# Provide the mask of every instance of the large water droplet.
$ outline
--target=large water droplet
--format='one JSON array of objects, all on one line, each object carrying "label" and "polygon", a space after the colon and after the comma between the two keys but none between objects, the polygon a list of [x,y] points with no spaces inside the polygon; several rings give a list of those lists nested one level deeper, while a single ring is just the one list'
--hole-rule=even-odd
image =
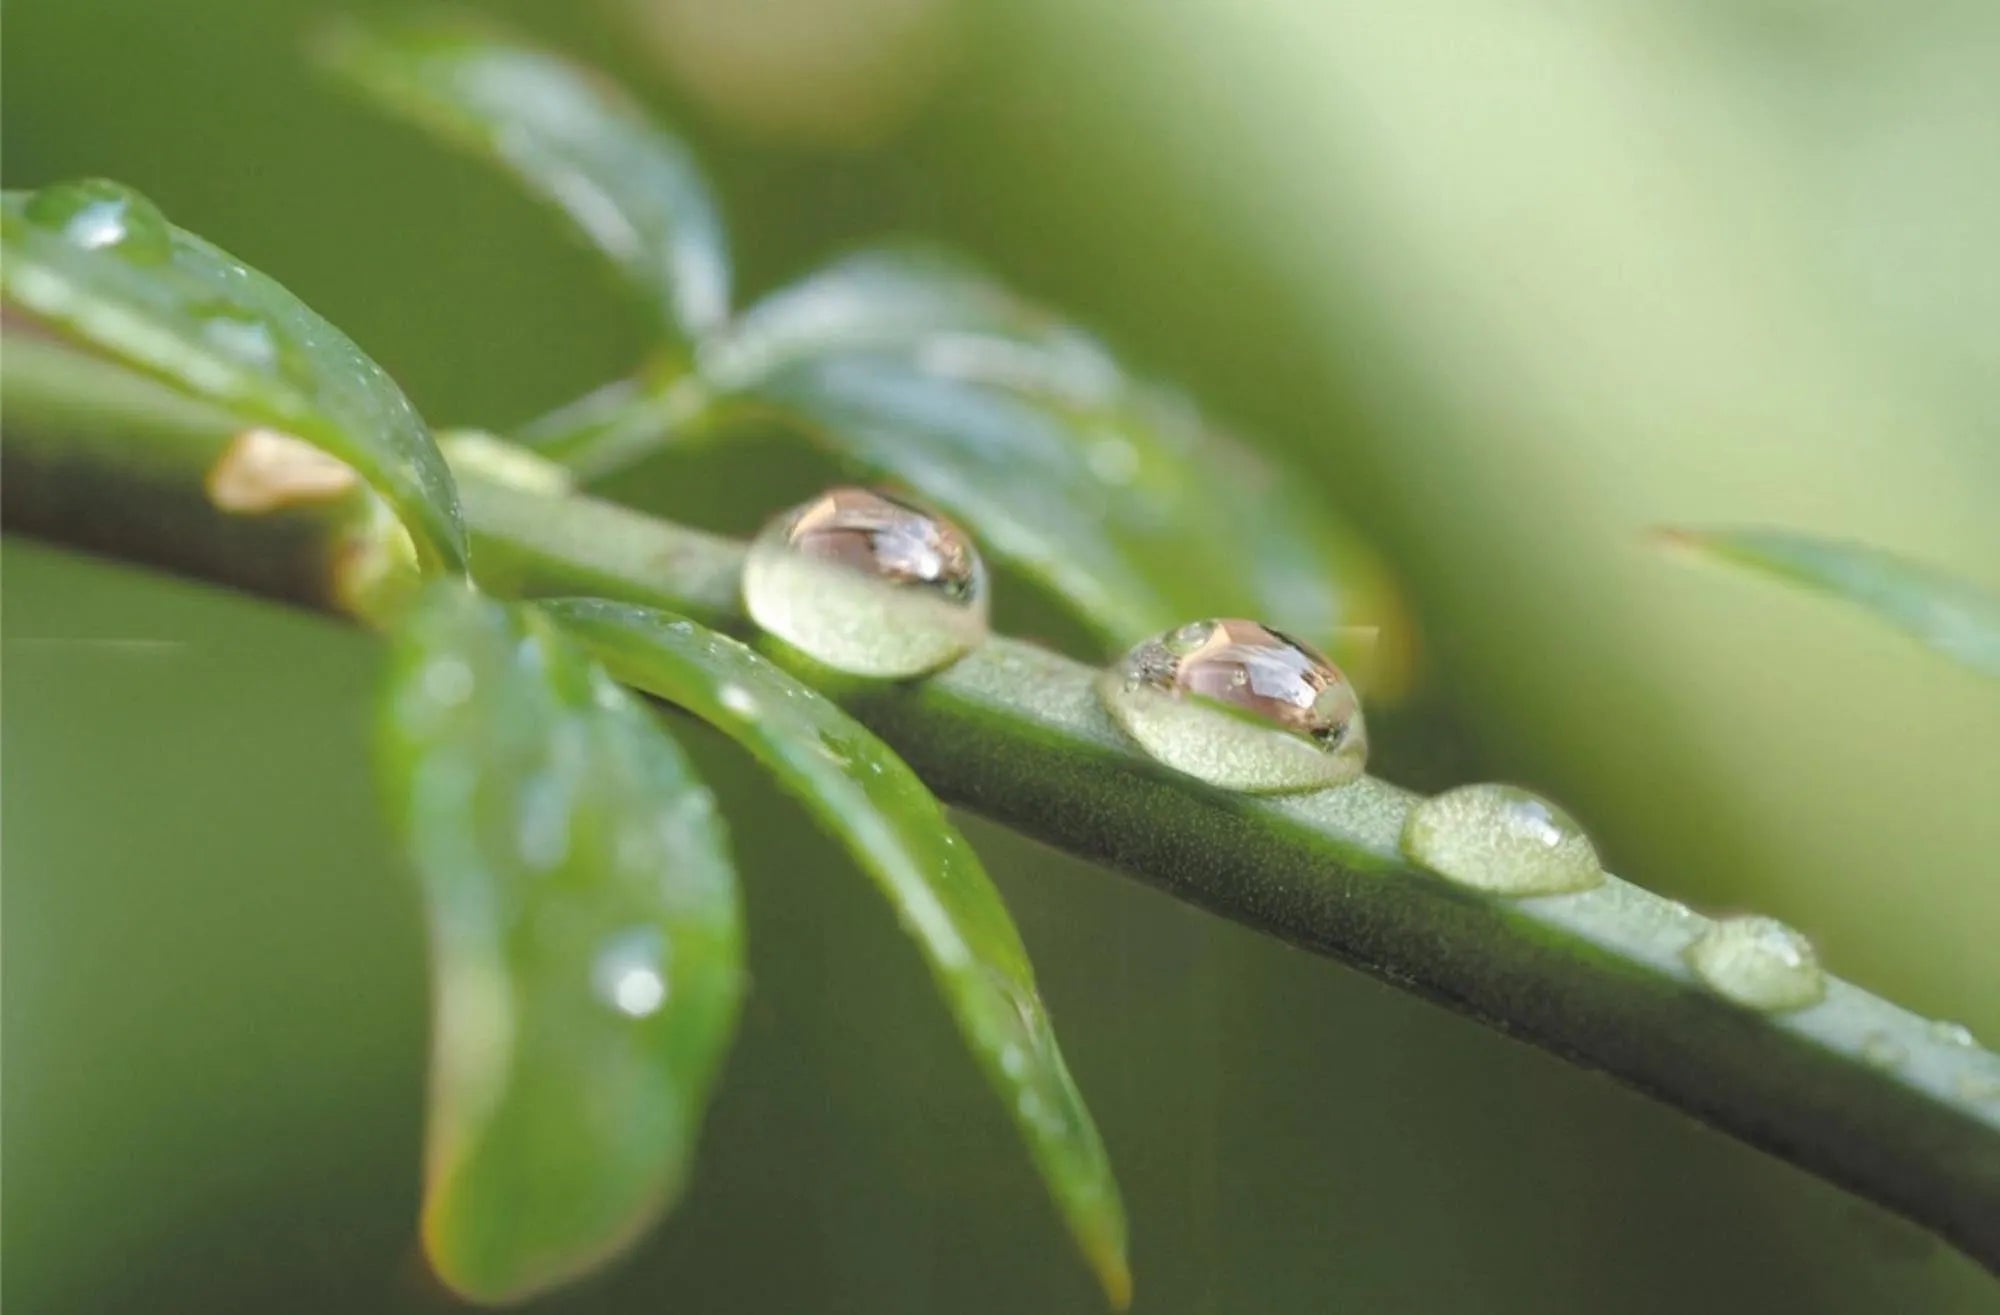
[{"label": "large water droplet", "polygon": [[760,626],[827,666],[856,675],[889,678],[911,677],[946,665],[985,640],[988,621],[987,576],[976,550],[961,530],[942,518],[863,488],[839,487],[774,519],[752,543],[743,573],[746,609]]},{"label": "large water droplet", "polygon": [[1776,920],[1761,916],[1738,916],[1718,920],[1685,950],[1686,960],[1707,986],[1727,999],[1752,1008],[1775,1011],[1797,1009],[1817,1002],[1825,992],[1824,978],[1811,945],[1801,933]]},{"label": "large water droplet", "polygon": [[606,940],[591,966],[591,987],[598,997],[620,1013],[635,1019],[652,1016],[665,1004],[669,993],[667,970],[668,947],[664,936],[657,928],[643,927],[622,932]]},{"label": "large water droplet", "polygon": [[154,204],[135,190],[105,179],[85,179],[49,185],[35,192],[26,202],[25,215],[33,224],[58,232],[71,244],[89,250],[108,251],[138,263],[162,263],[173,254],[170,224]]},{"label": "large water droplet", "polygon": [[1577,822],[1561,808],[1524,789],[1510,785],[1485,783],[1460,787],[1421,801],[1407,818],[1401,836],[1402,849],[1416,864],[1458,883],[1496,893],[1519,896],[1575,892],[1599,885],[1605,877],[1594,846]]},{"label": "large water droplet", "polygon": [[1261,792],[1295,791],[1342,785],[1360,776],[1368,753],[1365,725],[1356,693],[1341,671],[1317,651],[1259,623],[1235,618],[1192,623],[1136,646],[1099,681],[1099,693],[1109,714],[1154,758],[1182,772],[1227,789]]}]

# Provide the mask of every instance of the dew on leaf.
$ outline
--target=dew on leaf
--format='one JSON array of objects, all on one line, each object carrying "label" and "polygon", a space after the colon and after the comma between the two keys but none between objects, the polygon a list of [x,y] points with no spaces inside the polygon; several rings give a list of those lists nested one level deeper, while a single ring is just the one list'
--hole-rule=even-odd
[{"label": "dew on leaf", "polygon": [[1708,988],[1734,1003],[1761,1010],[1778,1011],[1797,1009],[1817,1002],[1825,992],[1824,978],[1810,943],[1797,930],[1769,917],[1750,915],[1719,919],[1684,951],[1687,961]]},{"label": "dew on leaf", "polygon": [[1316,650],[1254,621],[1223,619],[1191,623],[1136,646],[1099,679],[1098,692],[1107,712],[1149,755],[1168,766],[1222,788],[1258,792],[1298,791],[1346,784],[1363,773],[1368,741],[1357,695],[1341,671]]},{"label": "dew on leaf", "polygon": [[1506,784],[1482,783],[1456,788],[1420,802],[1407,817],[1401,836],[1402,850],[1419,866],[1462,885],[1505,895],[1526,896],[1582,891],[1598,885],[1605,879],[1595,848],[1579,824],[1564,810],[1527,790]]},{"label": "dew on leaf", "polygon": [[669,993],[667,970],[668,945],[658,928],[640,927],[609,937],[591,964],[591,986],[597,996],[621,1014],[636,1019],[652,1016],[666,1003]]},{"label": "dew on leaf", "polygon": [[112,252],[135,263],[162,264],[172,256],[171,228],[162,213],[150,200],[129,187],[104,179],[84,179],[54,184],[36,191],[27,201],[23,212],[32,223],[58,233],[73,246],[88,250]]},{"label": "dew on leaf", "polygon": [[744,568],[744,604],[759,626],[818,661],[849,674],[885,678],[912,677],[948,664],[985,640],[989,605],[984,567],[968,536],[942,517],[864,489],[840,486],[774,519],[752,544]]},{"label": "dew on leaf", "polygon": [[1970,1048],[1977,1044],[1976,1039],[1971,1031],[1964,1024],[1948,1020],[1935,1020],[1930,1024],[1929,1031],[1933,1039],[1942,1044],[1963,1048]]}]

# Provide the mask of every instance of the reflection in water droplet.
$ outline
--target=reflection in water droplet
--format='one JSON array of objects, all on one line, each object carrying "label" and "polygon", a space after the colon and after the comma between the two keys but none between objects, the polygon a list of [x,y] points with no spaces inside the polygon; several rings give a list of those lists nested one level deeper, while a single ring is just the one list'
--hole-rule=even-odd
[{"label": "reflection in water droplet", "polygon": [[1460,884],[1496,893],[1521,896],[1581,891],[1599,885],[1605,876],[1593,845],[1576,821],[1559,807],[1517,786],[1486,783],[1460,787],[1421,801],[1406,819],[1400,846],[1414,863]]},{"label": "reflection in water droplet", "polygon": [[1099,697],[1114,720],[1156,760],[1221,788],[1260,792],[1298,791],[1346,784],[1363,773],[1368,741],[1357,695],[1340,670],[1314,649],[1254,621],[1226,619],[1193,623],[1138,645],[1099,680]]},{"label": "reflection in water droplet", "polygon": [[757,704],[753,695],[741,685],[730,683],[723,686],[718,696],[723,707],[731,712],[741,716],[752,716],[757,710]]},{"label": "reflection in water droplet", "polygon": [[1864,1037],[1861,1047],[1862,1058],[1868,1063],[1879,1068],[1893,1068],[1901,1065],[1908,1058],[1905,1048],[1886,1033],[1874,1030]]},{"label": "reflection in water droplet", "polygon": [[821,756],[836,766],[843,768],[849,767],[852,763],[857,746],[852,740],[845,736],[823,731],[818,734],[816,746]]},{"label": "reflection in water droplet", "polygon": [[889,678],[914,676],[943,666],[983,642],[987,633],[988,600],[984,566],[970,540],[947,520],[864,489],[840,486],[773,520],[753,541],[744,569],[745,608],[761,627],[826,665],[855,675]]},{"label": "reflection in water droplet", "polygon": [[598,997],[622,1014],[634,1019],[653,1016],[666,1002],[669,992],[667,973],[668,947],[664,936],[657,928],[643,927],[623,932],[607,940],[591,966],[591,987]]},{"label": "reflection in water droplet", "polygon": [[135,190],[104,179],[86,179],[47,186],[31,195],[25,205],[25,215],[35,225],[58,232],[70,244],[87,250],[108,251],[136,263],[163,263],[172,256],[172,238],[169,224],[155,205]]},{"label": "reflection in water droplet", "polygon": [[272,326],[260,316],[224,303],[217,303],[201,312],[201,332],[211,345],[237,361],[262,371],[275,371],[281,365],[282,351]]},{"label": "reflection in water droplet", "polygon": [[1739,916],[1718,920],[1685,950],[1686,960],[1705,984],[1728,1000],[1753,1008],[1775,1011],[1797,1009],[1817,1002],[1824,994],[1824,979],[1810,943],[1799,932],[1776,920],[1760,916]]},{"label": "reflection in water droplet", "polygon": [[1940,1043],[1957,1047],[1974,1047],[1977,1043],[1975,1036],[1964,1024],[1948,1020],[1936,1020],[1931,1023],[1929,1029],[1932,1038]]}]

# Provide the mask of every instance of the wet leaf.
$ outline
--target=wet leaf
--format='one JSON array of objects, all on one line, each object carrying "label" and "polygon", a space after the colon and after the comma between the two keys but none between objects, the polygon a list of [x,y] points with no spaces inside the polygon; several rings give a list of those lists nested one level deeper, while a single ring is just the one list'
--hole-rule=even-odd
[{"label": "wet leaf", "polygon": [[2000,676],[2000,597],[1959,578],[1867,545],[1772,529],[1728,528],[1704,530],[1670,530],[1660,533],[1665,542],[1700,555],[1840,599],[1864,609],[1935,650],[1989,676]]},{"label": "wet leaf", "polygon": [[1124,1306],[1130,1293],[1122,1206],[1099,1136],[1062,1059],[1020,938],[998,892],[927,788],[891,750],[824,697],[738,642],[666,613],[596,599],[548,603],[549,612],[624,681],[686,709],[741,743],[843,843],[886,896],[923,954],[966,1041],[1018,1127],[1081,1247],[1114,1304]]},{"label": "wet leaf", "polygon": [[381,737],[381,774],[423,884],[431,932],[435,1014],[422,1231],[436,1272],[459,1293],[483,1302],[517,1301],[594,1268],[631,1242],[673,1202],[684,1183],[709,1089],[734,1028],[741,989],[742,932],[735,883],[712,798],[650,713],[534,611],[490,603],[453,584],[436,584],[397,635]]},{"label": "wet leaf", "polygon": [[275,282],[199,238],[171,226],[144,196],[116,184],[88,179],[5,196],[0,206],[4,251],[0,280],[8,304],[72,338],[244,417],[291,433],[351,466],[391,504],[429,558],[462,571],[467,548],[455,484],[425,425],[392,380],[351,341]]},{"label": "wet leaf", "polygon": [[729,312],[730,265],[725,230],[706,182],[688,148],[655,125],[623,92],[600,76],[541,49],[470,21],[343,24],[323,43],[325,62],[376,104],[433,132],[442,139],[490,159],[560,211],[650,304],[662,326],[680,342],[691,343],[721,322]]},{"label": "wet leaf", "polygon": [[[735,409],[798,427],[865,478],[903,483],[968,526],[991,554],[1044,586],[1102,639],[1107,654],[1192,616],[1235,613],[1264,619],[1352,659],[1351,629],[1377,629],[1383,644],[1371,656],[1377,689],[1403,686],[1411,654],[1407,620],[1382,565],[1337,516],[1302,492],[1299,480],[1217,430],[1183,395],[1127,374],[1099,340],[939,250],[911,245],[858,252],[762,300],[700,346],[698,378],[609,388],[536,428],[532,442],[589,475],[608,473],[698,432],[710,432]],[[693,390],[705,396],[699,415],[688,406]]]},{"label": "wet leaf", "polygon": [[967,525],[993,555],[1049,588],[1113,649],[1201,614],[1257,617],[1324,646],[1340,627],[1401,628],[1395,596],[1379,564],[1330,512],[1310,506],[1295,485],[1252,452],[1207,428],[1192,407],[1165,391],[1128,383],[1100,395],[1066,394],[1047,379],[1006,378],[1006,371],[1034,363],[1032,352],[973,368],[985,347],[969,339],[954,343],[955,367],[940,364],[935,338],[912,354],[845,354],[803,359],[778,370],[756,388],[756,395],[803,419],[814,438],[870,476],[904,483]]}]

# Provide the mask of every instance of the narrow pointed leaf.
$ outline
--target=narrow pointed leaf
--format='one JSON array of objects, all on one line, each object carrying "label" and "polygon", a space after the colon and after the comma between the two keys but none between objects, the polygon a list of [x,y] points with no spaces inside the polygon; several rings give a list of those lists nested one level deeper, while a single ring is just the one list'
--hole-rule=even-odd
[{"label": "narrow pointed leaf", "polygon": [[1094,337],[1011,291],[967,262],[942,249],[915,242],[856,251],[755,303],[703,349],[702,370],[721,389],[745,387],[798,360],[834,353],[914,349],[928,341],[1003,358],[1010,347],[1034,353],[1029,369],[1040,376],[1057,372],[1069,388],[1107,390],[1118,387],[1119,369],[1108,351]]},{"label": "narrow pointed leaf", "polygon": [[734,1028],[741,989],[742,934],[735,884],[712,799],[650,713],[534,611],[491,604],[452,584],[437,584],[397,635],[381,739],[380,764],[389,802],[407,836],[424,889],[431,930],[435,1011],[423,1224],[425,1247],[440,1278],[477,1301],[514,1302],[588,1271],[622,1249],[668,1208],[684,1184],[708,1092]]},{"label": "narrow pointed leaf", "polygon": [[489,158],[561,212],[649,304],[662,326],[680,342],[692,343],[728,315],[730,267],[725,230],[701,171],[687,147],[655,125],[618,87],[562,58],[472,22],[345,24],[323,45],[326,63],[376,103],[463,148]]},{"label": "narrow pointed leaf", "polygon": [[[1047,586],[1113,649],[1198,615],[1255,616],[1322,644],[1340,627],[1400,625],[1394,593],[1379,564],[1330,512],[1311,507],[1289,480],[1253,453],[1206,428],[1192,409],[1164,392],[1129,384],[1099,397],[1062,395],[1054,383],[1044,392],[996,372],[1033,364],[1030,353],[984,377],[946,370],[920,350],[913,358],[872,352],[800,360],[764,380],[755,393],[801,419],[815,438],[867,474],[907,484],[967,525],[996,556]],[[968,339],[955,347],[961,365],[978,354]]]},{"label": "narrow pointed leaf", "polygon": [[172,227],[145,197],[111,182],[84,181],[52,185],[33,193],[8,193],[0,203],[0,284],[8,304],[52,328],[187,392],[222,404],[234,413],[293,434],[350,466],[389,501],[428,558],[462,571],[466,542],[454,480],[421,418],[386,373],[346,337],[275,282],[194,235]]},{"label": "narrow pointed leaf", "polygon": [[1706,557],[1843,600],[1866,610],[1938,652],[1988,676],[2000,676],[2000,597],[1960,578],[1866,545],[1773,529],[1727,528],[1662,531],[1664,541]]},{"label": "narrow pointed leaf", "polygon": [[1060,1054],[1023,945],[998,892],[926,787],[894,753],[826,698],[738,642],[666,613],[594,599],[548,603],[549,612],[623,680],[689,711],[740,742],[842,842],[883,892],[924,955],[965,1040],[1016,1123],[1068,1224],[1114,1304],[1124,1306],[1130,1291],[1122,1206],[1101,1141]]}]

